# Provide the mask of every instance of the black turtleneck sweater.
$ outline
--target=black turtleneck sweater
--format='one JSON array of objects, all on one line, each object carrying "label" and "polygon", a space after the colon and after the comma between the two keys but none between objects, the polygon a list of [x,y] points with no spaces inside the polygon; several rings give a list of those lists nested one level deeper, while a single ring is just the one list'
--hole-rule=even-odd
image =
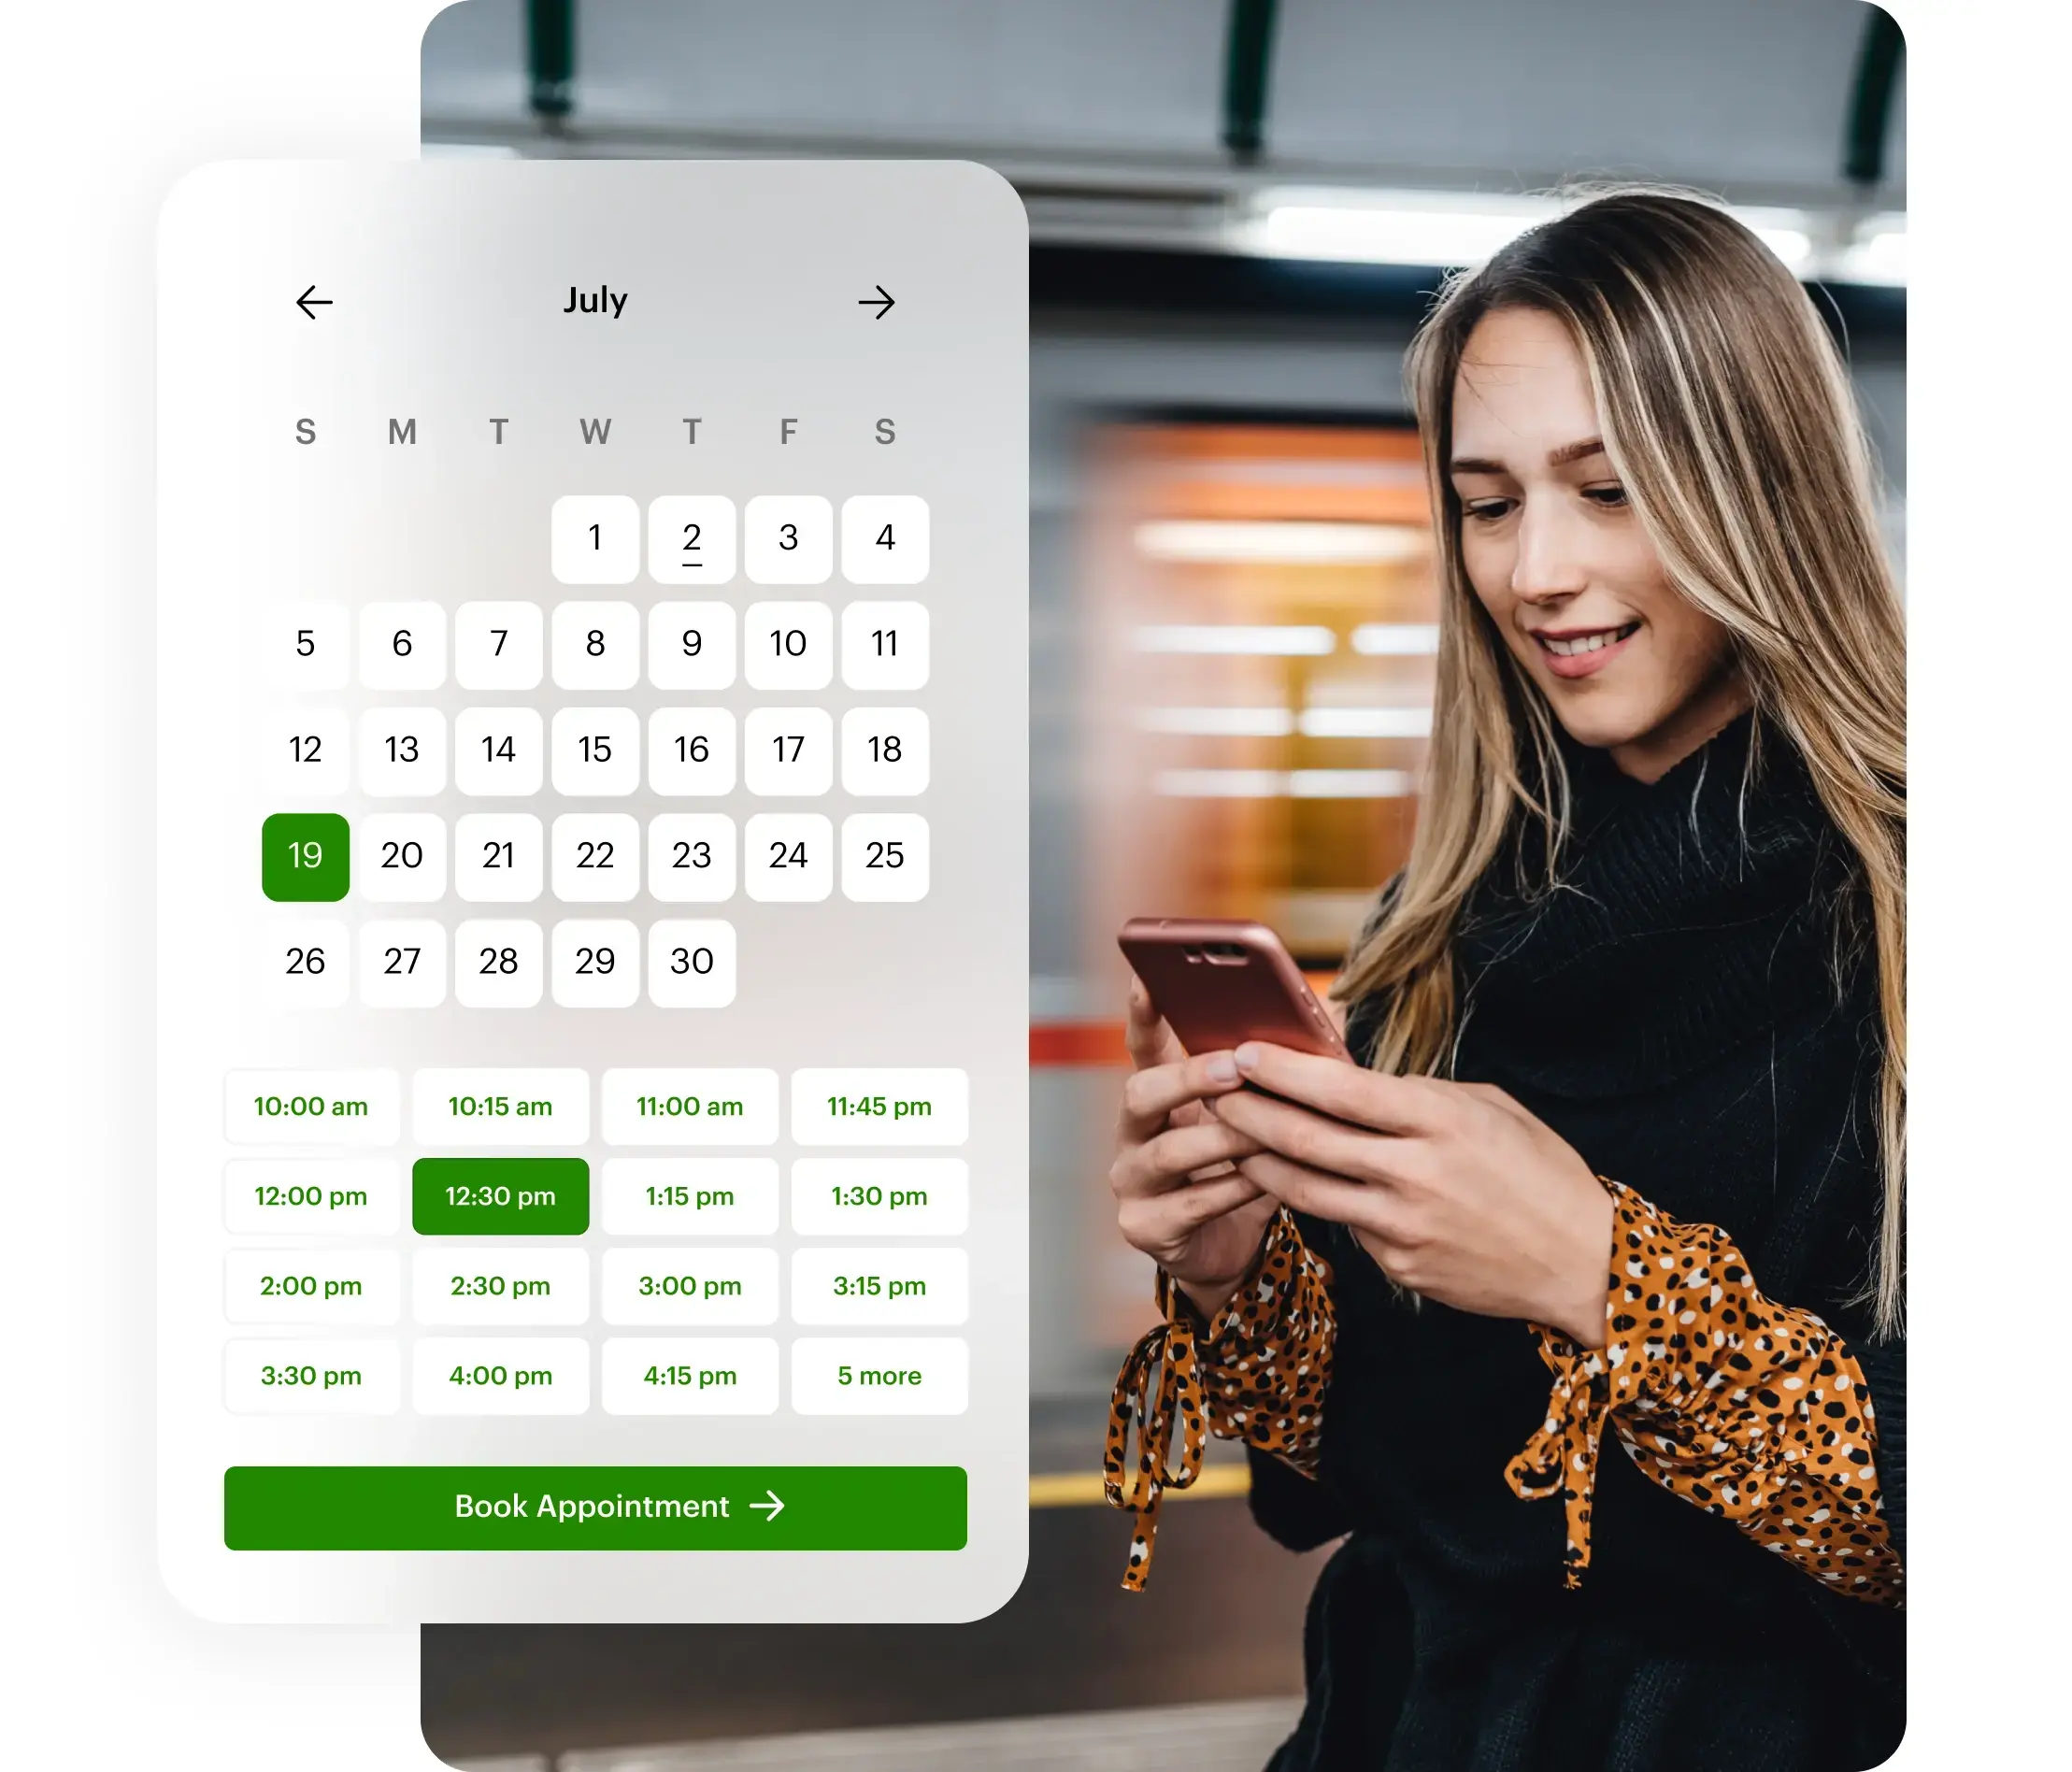
[{"label": "black turtleneck sweater", "polygon": [[[1527,1325],[1403,1300],[1342,1226],[1298,1217],[1303,1236],[1332,1264],[1337,1337],[1315,1481],[1253,1451],[1253,1512],[1271,1534],[1298,1549],[1350,1533],[1318,1581],[1306,1629],[1308,1705],[1271,1772],[1846,1772],[1887,1758],[1902,1735],[1902,1632],[1897,1613],[1838,1594],[1641,1475],[1610,1439],[1601,1459],[1593,1525],[1593,1559],[1579,1591],[1564,1591],[1562,1511],[1517,1499],[1503,1473],[1547,1411],[1549,1377]],[[1574,807],[1557,891],[1522,893],[1509,857],[1491,869],[1464,918],[1454,951],[1462,1015],[1454,1077],[1501,1085],[1573,1145],[1594,1170],[1628,1185],[1679,1222],[1718,1223],[1747,1255],[1755,1282],[1774,1303],[1816,1311],[1845,1337],[1873,1389],[1884,1502],[1903,1550],[1904,1345],[1877,1341],[1856,1295],[1868,1272],[1879,1208],[1876,1127],[1881,1032],[1870,963],[1836,964],[1835,909],[1852,887],[1849,855],[1788,742],[1765,726],[1755,777],[1746,778],[1752,721],[1746,715],[1651,786],[1624,778],[1604,754],[1564,741]],[[1366,1057],[1384,1006],[1369,998],[1349,1016],[1349,1044]]]}]

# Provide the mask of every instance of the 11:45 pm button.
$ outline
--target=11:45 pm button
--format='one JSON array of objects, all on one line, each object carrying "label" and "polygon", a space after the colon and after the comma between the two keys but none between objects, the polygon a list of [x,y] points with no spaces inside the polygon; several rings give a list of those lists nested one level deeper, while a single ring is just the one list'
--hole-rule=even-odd
[{"label": "11:45 pm button", "polygon": [[969,1081],[965,1070],[949,1068],[842,1068],[800,1069],[791,1075],[793,1138],[806,1146],[957,1146],[967,1141]]}]

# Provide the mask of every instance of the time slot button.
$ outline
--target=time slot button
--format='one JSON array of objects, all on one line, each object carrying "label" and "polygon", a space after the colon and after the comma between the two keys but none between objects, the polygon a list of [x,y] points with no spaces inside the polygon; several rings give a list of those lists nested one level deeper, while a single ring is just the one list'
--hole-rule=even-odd
[{"label": "time slot button", "polygon": [[225,1137],[233,1144],[375,1146],[393,1145],[400,1131],[399,1079],[394,1070],[234,1070],[225,1078]]},{"label": "time slot button", "polygon": [[792,1318],[803,1325],[889,1324],[938,1325],[965,1323],[969,1314],[968,1257],[961,1249],[820,1248],[796,1250],[792,1258]]},{"label": "time slot button", "polygon": [[419,1322],[436,1325],[563,1326],[587,1322],[590,1313],[590,1276],[588,1256],[582,1250],[524,1247],[421,1251],[414,1261],[414,1314]]},{"label": "time slot button", "polygon": [[399,1350],[393,1341],[294,1339],[291,1340],[234,1340],[225,1347],[225,1408],[236,1414],[304,1414],[385,1415],[398,1410],[401,1393]]},{"label": "time slot button", "polygon": [[416,1141],[428,1146],[581,1145],[590,1136],[589,1074],[579,1068],[468,1068],[420,1070],[413,1078],[413,1121]]},{"label": "time slot button", "polygon": [[778,1263],[775,1251],[764,1249],[651,1248],[608,1250],[603,1257],[602,1317],[614,1325],[666,1325],[682,1324],[758,1325],[773,1323],[779,1315]]},{"label": "time slot button", "polygon": [[969,1351],[962,1338],[841,1338],[800,1337],[792,1346],[792,1407],[799,1415],[957,1415],[968,1407]]},{"label": "time slot button", "polygon": [[394,1252],[377,1250],[246,1250],[230,1251],[225,1258],[225,1316],[231,1322],[384,1324],[394,1323],[400,1315],[399,1263]]},{"label": "time slot button", "polygon": [[579,1415],[589,1409],[591,1391],[590,1343],[580,1337],[427,1337],[417,1341],[412,1352],[414,1408],[424,1416]]},{"label": "time slot button", "polygon": [[778,1077],[773,1069],[721,1069],[630,1068],[607,1070],[602,1080],[603,1139],[610,1145],[690,1146],[748,1146],[774,1144],[779,1135]]},{"label": "time slot button", "polygon": [[955,1146],[966,1142],[968,1124],[968,1076],[964,1070],[946,1068],[844,1068],[800,1069],[792,1074],[791,1099],[793,1139],[802,1146]]}]

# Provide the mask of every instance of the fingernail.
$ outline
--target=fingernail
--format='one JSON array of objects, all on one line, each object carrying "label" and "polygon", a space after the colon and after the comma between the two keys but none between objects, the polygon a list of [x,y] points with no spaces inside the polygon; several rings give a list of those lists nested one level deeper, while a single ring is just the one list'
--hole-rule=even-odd
[{"label": "fingernail", "polygon": [[1206,1071],[1211,1080],[1221,1083],[1227,1083],[1236,1080],[1238,1073],[1237,1064],[1229,1053],[1218,1053],[1210,1057],[1206,1063]]},{"label": "fingernail", "polygon": [[1250,1071],[1255,1069],[1259,1060],[1259,1048],[1254,1044],[1248,1042],[1237,1047],[1234,1054],[1236,1065],[1241,1070]]}]

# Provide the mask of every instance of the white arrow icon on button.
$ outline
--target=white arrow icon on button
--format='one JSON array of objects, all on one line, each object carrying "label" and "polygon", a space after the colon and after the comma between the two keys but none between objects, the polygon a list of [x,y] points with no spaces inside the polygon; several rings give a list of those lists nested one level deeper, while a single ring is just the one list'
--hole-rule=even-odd
[{"label": "white arrow icon on button", "polygon": [[748,1505],[752,1508],[767,1510],[766,1523],[774,1521],[786,1506],[775,1493],[774,1490],[765,1490],[769,1499],[765,1502],[754,1502]]}]

